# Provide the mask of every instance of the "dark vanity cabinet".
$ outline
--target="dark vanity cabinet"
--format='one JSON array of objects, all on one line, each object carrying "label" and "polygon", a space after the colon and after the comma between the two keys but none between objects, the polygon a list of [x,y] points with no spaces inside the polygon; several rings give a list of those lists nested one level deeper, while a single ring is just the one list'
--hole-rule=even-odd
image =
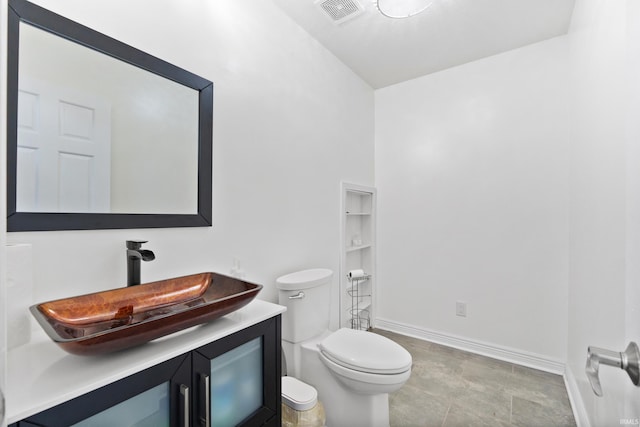
[{"label": "dark vanity cabinet", "polygon": [[139,427],[208,426],[214,427],[233,426],[279,426],[281,418],[281,369],[280,316],[278,315],[203,346],[27,418],[9,427],[43,426],[58,427],[66,426],[94,427],[133,426]]}]

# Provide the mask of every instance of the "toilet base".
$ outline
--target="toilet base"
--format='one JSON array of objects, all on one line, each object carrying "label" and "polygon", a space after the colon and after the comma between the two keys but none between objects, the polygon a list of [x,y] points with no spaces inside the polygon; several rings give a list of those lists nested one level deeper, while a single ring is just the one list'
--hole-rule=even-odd
[{"label": "toilet base", "polygon": [[316,342],[309,342],[301,345],[301,380],[317,388],[319,399],[324,402],[327,426],[374,427],[389,427],[389,410],[388,393],[384,393],[372,395],[359,394],[345,387],[324,364],[320,359]]}]

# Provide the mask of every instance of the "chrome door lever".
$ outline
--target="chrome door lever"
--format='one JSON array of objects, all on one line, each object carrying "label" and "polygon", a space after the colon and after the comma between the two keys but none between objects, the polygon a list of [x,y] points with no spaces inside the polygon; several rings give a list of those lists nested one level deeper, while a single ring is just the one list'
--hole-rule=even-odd
[{"label": "chrome door lever", "polygon": [[585,370],[594,393],[598,396],[602,396],[603,394],[599,378],[599,368],[600,364],[617,367],[626,371],[634,385],[638,386],[640,383],[640,350],[635,342],[630,342],[624,352],[617,352],[596,347],[589,346]]}]

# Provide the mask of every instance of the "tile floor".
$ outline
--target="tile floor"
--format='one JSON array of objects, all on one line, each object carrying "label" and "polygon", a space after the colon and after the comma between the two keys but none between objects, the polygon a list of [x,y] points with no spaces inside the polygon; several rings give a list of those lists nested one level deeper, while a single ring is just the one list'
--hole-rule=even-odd
[{"label": "tile floor", "polygon": [[412,376],[402,389],[390,395],[390,427],[451,427],[478,426],[497,427],[508,426],[555,427],[576,426],[563,380],[560,376],[485,357],[381,330],[377,329],[372,331],[386,336],[404,346],[413,356]]}]

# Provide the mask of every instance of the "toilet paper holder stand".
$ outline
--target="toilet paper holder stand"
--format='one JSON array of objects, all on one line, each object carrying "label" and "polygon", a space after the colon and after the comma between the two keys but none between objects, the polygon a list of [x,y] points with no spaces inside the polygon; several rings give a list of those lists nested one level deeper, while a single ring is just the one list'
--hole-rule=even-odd
[{"label": "toilet paper holder stand", "polygon": [[351,298],[351,308],[349,309],[350,319],[350,325],[352,329],[367,330],[370,328],[370,315],[369,310],[367,310],[368,305],[360,309],[360,305],[362,301],[362,297],[371,297],[371,293],[365,294],[361,292],[360,284],[368,280],[372,277],[370,274],[362,273],[362,275],[353,276],[350,272],[347,276],[347,280],[351,283],[351,287],[347,288],[347,292]]}]

